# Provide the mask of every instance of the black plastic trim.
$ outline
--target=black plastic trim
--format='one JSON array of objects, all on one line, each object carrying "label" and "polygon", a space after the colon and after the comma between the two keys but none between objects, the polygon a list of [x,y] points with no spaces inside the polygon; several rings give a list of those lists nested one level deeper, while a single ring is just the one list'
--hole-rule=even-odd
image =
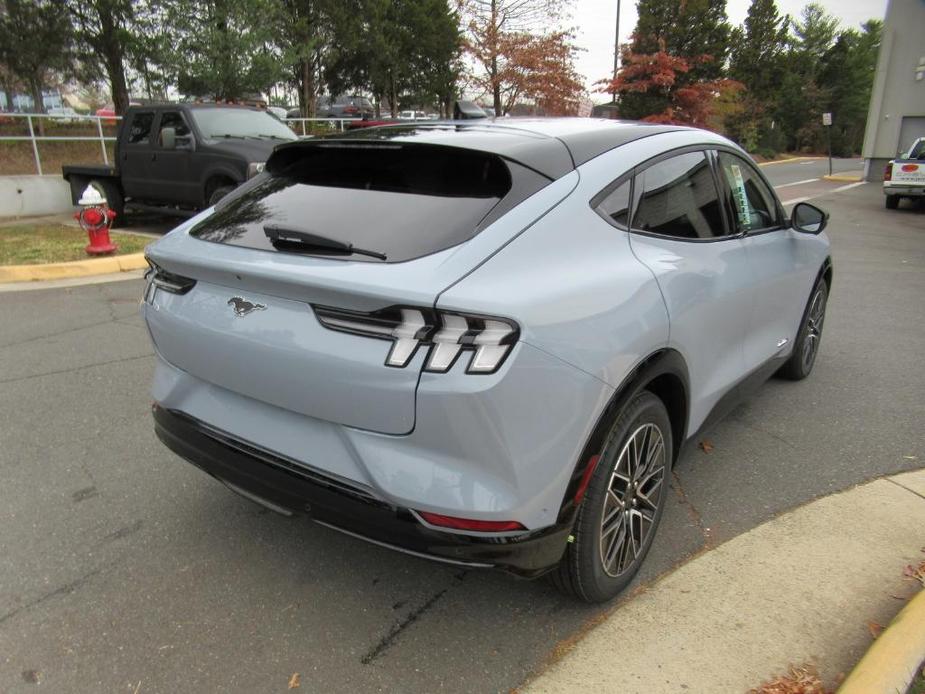
[{"label": "black plastic trim", "polygon": [[560,523],[540,529],[516,534],[440,532],[419,522],[410,509],[394,505],[378,497],[374,493],[222,432],[186,414],[154,405],[155,433],[169,449],[215,478],[273,506],[307,516],[319,523],[383,546],[438,561],[475,566],[490,566],[521,577],[533,578],[555,568],[564,552],[571,525]]}]

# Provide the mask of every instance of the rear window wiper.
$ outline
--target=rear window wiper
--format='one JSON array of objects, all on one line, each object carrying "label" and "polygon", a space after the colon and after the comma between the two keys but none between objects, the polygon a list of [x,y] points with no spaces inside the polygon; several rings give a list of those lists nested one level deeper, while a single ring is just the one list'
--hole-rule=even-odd
[{"label": "rear window wiper", "polygon": [[268,224],[263,227],[265,235],[275,247],[289,247],[295,250],[322,249],[347,254],[359,254],[387,261],[387,256],[379,252],[356,247],[349,243],[326,237],[311,232],[275,225]]}]

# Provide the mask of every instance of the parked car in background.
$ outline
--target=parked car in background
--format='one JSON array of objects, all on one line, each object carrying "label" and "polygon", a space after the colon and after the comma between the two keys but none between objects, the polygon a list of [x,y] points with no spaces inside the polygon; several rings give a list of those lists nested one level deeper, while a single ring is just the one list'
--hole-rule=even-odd
[{"label": "parked car in background", "polygon": [[426,120],[428,116],[425,111],[411,110],[399,111],[397,118],[400,120]]},{"label": "parked car in background", "polygon": [[282,107],[274,106],[268,106],[265,110],[271,115],[279,120],[283,120],[287,118],[287,109]]},{"label": "parked car in background", "polygon": [[587,601],[609,600],[628,584],[647,554],[668,501],[672,467],[682,447],[743,393],[775,372],[791,380],[808,377],[817,358],[832,274],[824,211],[800,202],[788,218],[774,190],[744,150],[716,133],[674,126],[582,119],[487,121],[402,123],[280,145],[262,173],[204,213],[150,245],[143,313],[156,350],[153,388],[155,431],[166,446],[250,500],[286,515],[301,513],[330,528],[391,548],[459,566],[499,568],[527,578],[550,572],[561,589]]},{"label": "parked car in background", "polygon": [[52,107],[47,110],[47,114],[55,121],[61,123],[70,124],[79,120],[79,114],[71,107]]},{"label": "parked car in background", "polygon": [[898,157],[887,164],[884,172],[883,189],[885,196],[885,206],[889,209],[897,209],[902,198],[919,199],[925,197],[925,138],[919,138],[905,152],[901,152]]},{"label": "parked car in background", "polygon": [[75,205],[88,184],[92,184],[104,194],[111,208],[117,212],[116,224],[123,222],[126,207],[190,214],[214,204],[240,184],[260,172],[276,145],[298,139],[288,127],[263,110],[241,106],[210,104],[154,104],[143,106],[131,106],[120,123],[115,146],[114,164],[109,166],[68,165],[63,167],[63,176],[70,184],[72,199]]},{"label": "parked car in background", "polygon": [[[375,110],[369,99],[358,95],[344,95],[332,97],[321,95],[316,100],[316,118],[370,118],[374,116]],[[287,113],[287,117],[292,118],[303,117],[299,108],[293,108]]]}]

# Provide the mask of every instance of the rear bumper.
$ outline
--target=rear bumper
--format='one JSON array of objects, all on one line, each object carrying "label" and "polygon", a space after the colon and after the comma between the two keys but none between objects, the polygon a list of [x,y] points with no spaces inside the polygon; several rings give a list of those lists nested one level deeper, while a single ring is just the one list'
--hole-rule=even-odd
[{"label": "rear bumper", "polygon": [[884,183],[883,188],[884,194],[889,196],[894,195],[905,197],[921,197],[925,196],[925,183],[919,184],[888,184]]},{"label": "rear bumper", "polygon": [[497,568],[522,577],[535,577],[553,568],[562,556],[571,527],[571,521],[541,529],[517,534],[474,534],[436,531],[420,522],[409,509],[396,506],[378,498],[371,492],[220,432],[187,415],[154,405],[155,433],[172,451],[242,494],[279,511],[307,515],[316,522],[390,548],[439,561],[468,566]]}]

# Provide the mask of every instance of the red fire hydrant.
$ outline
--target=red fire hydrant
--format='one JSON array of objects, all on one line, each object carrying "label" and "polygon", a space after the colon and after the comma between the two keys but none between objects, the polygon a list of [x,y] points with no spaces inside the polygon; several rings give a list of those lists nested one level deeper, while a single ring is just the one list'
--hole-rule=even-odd
[{"label": "red fire hydrant", "polygon": [[108,207],[106,200],[92,184],[85,189],[81,198],[78,202],[82,209],[74,215],[80,225],[88,233],[89,243],[85,250],[88,255],[99,255],[111,253],[117,250],[117,246],[110,241],[109,230],[112,221],[117,214]]}]

